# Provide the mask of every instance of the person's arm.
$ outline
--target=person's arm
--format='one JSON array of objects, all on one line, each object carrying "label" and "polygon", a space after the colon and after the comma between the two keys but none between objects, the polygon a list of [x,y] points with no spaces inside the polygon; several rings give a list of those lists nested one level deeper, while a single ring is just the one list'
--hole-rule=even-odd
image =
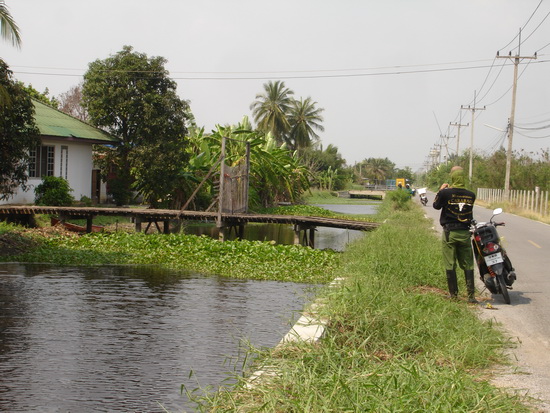
[{"label": "person's arm", "polygon": [[434,200],[433,204],[433,208],[437,210],[439,210],[443,207],[445,203],[443,199],[442,198],[442,190],[447,188],[450,186],[446,183],[445,183],[443,184],[442,184]]}]

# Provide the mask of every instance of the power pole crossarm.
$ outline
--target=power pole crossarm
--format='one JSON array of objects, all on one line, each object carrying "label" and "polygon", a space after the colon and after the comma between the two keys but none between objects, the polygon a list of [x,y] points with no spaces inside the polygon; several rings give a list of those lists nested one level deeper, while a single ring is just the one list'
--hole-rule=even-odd
[{"label": "power pole crossarm", "polygon": [[456,148],[456,152],[458,158],[459,155],[459,149],[460,135],[460,131],[461,127],[469,126],[469,123],[465,124],[461,124],[461,122],[453,122],[455,123],[450,123],[449,126],[456,126],[458,130],[457,135]]}]

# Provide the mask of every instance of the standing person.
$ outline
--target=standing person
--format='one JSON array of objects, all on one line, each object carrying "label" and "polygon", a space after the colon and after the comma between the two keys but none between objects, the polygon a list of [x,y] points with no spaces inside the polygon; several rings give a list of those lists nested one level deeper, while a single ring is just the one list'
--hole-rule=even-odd
[{"label": "standing person", "polygon": [[474,281],[474,261],[469,229],[473,216],[473,208],[475,200],[475,194],[465,188],[464,170],[459,166],[454,166],[450,172],[451,184],[442,184],[433,202],[433,207],[437,210],[441,210],[440,223],[443,229],[442,238],[442,251],[450,297],[455,298],[458,293],[458,288],[456,272],[456,263],[464,271],[469,303],[476,303]]}]

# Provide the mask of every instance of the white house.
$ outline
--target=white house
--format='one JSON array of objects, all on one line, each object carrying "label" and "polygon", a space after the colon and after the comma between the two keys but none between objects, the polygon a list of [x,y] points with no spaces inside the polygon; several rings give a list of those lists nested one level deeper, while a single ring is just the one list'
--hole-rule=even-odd
[{"label": "white house", "polygon": [[34,203],[34,188],[41,183],[43,176],[59,176],[65,178],[73,190],[71,194],[77,201],[85,196],[97,202],[106,200],[105,185],[101,184],[99,177],[99,170],[94,169],[92,158],[92,145],[97,144],[113,145],[117,143],[118,139],[103,131],[43,103],[33,99],[35,110],[35,121],[41,135],[41,145],[31,152],[31,160],[28,171],[29,178],[27,184],[31,187],[26,191],[19,189],[15,195],[8,200],[0,201],[0,204],[29,204]]}]

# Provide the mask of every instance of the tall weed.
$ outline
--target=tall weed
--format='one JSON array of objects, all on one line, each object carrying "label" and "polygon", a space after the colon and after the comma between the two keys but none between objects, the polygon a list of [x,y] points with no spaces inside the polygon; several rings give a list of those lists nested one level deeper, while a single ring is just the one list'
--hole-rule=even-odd
[{"label": "tall weed", "polygon": [[257,350],[258,361],[253,369],[268,366],[277,373],[265,376],[251,388],[244,386],[246,378],[239,378],[241,385],[231,391],[223,390],[199,399],[199,408],[206,411],[327,412],[432,412],[459,412],[530,411],[522,398],[493,387],[486,378],[486,369],[502,359],[507,340],[490,322],[481,321],[466,303],[450,301],[445,298],[445,278],[440,259],[439,242],[419,209],[412,207],[409,211],[394,210],[389,198],[380,218],[386,222],[375,232],[351,245],[343,255],[338,275],[345,280],[337,287],[326,288],[319,299],[324,305],[319,308],[319,316],[329,320],[325,337],[316,344],[288,344],[270,351]]}]

